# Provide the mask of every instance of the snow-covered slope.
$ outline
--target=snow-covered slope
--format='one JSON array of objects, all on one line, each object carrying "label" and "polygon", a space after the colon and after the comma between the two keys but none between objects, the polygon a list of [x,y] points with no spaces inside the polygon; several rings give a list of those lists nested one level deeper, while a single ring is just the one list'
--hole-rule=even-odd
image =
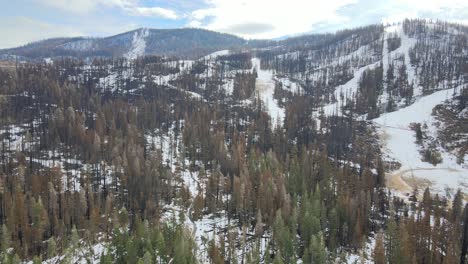
[{"label": "snow-covered slope", "polygon": [[335,97],[337,100],[336,102],[329,104],[323,107],[323,110],[326,115],[342,115],[342,108],[346,103],[348,99],[352,99],[357,91],[359,85],[359,81],[363,73],[367,70],[369,70],[374,68],[380,63],[378,62],[371,64],[360,68],[355,71],[353,78],[344,84],[337,87],[334,92]]},{"label": "snow-covered slope", "polygon": [[208,60],[215,59],[220,56],[228,55],[230,51],[228,50],[219,50],[221,51],[217,51],[207,55],[203,57],[203,59]]},{"label": "snow-covered slope", "polygon": [[248,43],[242,38],[235,36],[202,29],[187,28],[171,29],[149,29],[145,28],[122,33],[117,35],[101,38],[86,38],[82,37],[49,39],[32,43],[19,47],[7,49],[0,49],[0,58],[11,59],[15,55],[28,60],[43,59],[49,57],[53,58],[65,56],[80,58],[107,57],[120,57],[133,58],[143,55],[159,55],[196,58],[206,55],[219,50],[224,50],[228,48],[245,46]]},{"label": "snow-covered slope", "polygon": [[149,30],[147,29],[142,29],[137,31],[136,31],[133,36],[132,45],[129,51],[125,54],[124,55],[125,58],[130,59],[134,59],[145,54],[146,45],[146,41],[145,39],[149,34]]},{"label": "snow-covered slope", "polygon": [[430,186],[432,190],[443,195],[448,193],[452,194],[459,188],[468,192],[468,167],[463,165],[457,164],[455,156],[445,151],[439,146],[437,150],[441,153],[442,158],[442,162],[435,166],[428,162],[422,161],[422,156],[420,152],[421,146],[416,143],[416,132],[410,129],[410,123],[421,123],[427,125],[427,133],[431,136],[436,137],[435,119],[432,115],[432,110],[435,106],[453,98],[454,94],[454,89],[449,89],[436,92],[430,95],[420,98],[413,104],[407,107],[394,112],[384,114],[373,121],[378,125],[384,151],[389,157],[401,163],[401,167],[397,170],[392,172],[388,177],[400,177],[410,186],[404,186],[403,191],[410,191],[407,187],[421,187]]},{"label": "snow-covered slope", "polygon": [[[334,95],[336,102],[324,106],[323,109],[326,115],[342,115],[342,107],[346,105],[347,101],[353,99],[359,87],[359,82],[364,72],[368,70],[371,70],[382,64],[384,77],[386,77],[388,66],[391,63],[398,58],[395,57],[403,55],[405,64],[407,65],[409,83],[418,83],[416,77],[415,70],[410,61],[409,50],[414,47],[416,40],[407,36],[404,32],[402,24],[391,26],[385,28],[382,38],[383,44],[381,59],[374,63],[366,65],[355,70],[352,78],[346,83],[335,88]],[[401,38],[401,46],[392,51],[389,51],[387,40],[392,33]],[[354,56],[362,56],[367,52],[371,52],[364,46],[349,55],[339,58],[337,62],[342,61],[346,58],[351,58]],[[383,92],[379,97],[380,103],[386,103],[388,99],[388,94],[385,88]],[[420,95],[422,90],[418,88],[414,95]]]},{"label": "snow-covered slope", "polygon": [[281,126],[283,123],[285,115],[284,109],[280,107],[276,99],[274,99],[275,82],[273,78],[274,74],[272,70],[265,70],[261,68],[260,59],[256,58],[252,58],[252,64],[253,68],[257,70],[257,75],[255,92],[264,103],[267,111],[271,117],[273,126]]}]

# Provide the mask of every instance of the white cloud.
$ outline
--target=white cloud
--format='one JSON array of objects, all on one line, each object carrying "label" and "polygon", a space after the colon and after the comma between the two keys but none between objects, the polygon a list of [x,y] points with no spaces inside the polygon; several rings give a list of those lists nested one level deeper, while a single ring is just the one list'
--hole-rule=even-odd
[{"label": "white cloud", "polygon": [[85,13],[90,11],[96,8],[98,1],[90,0],[35,0],[35,2],[42,4],[65,11],[76,13]]},{"label": "white cloud", "polygon": [[7,48],[25,44],[42,39],[56,37],[67,37],[83,35],[81,31],[78,31],[71,27],[56,25],[25,17],[0,17],[0,23],[2,26],[0,29],[0,34],[6,37],[0,38],[0,48]]},{"label": "white cloud", "polygon": [[99,6],[119,8],[130,14],[134,16],[151,16],[163,18],[168,19],[177,19],[178,17],[176,13],[172,10],[164,8],[158,7],[146,7],[140,6],[138,0],[35,0],[36,2],[55,8],[63,10],[69,12],[77,14],[87,14],[92,11],[96,10]]},{"label": "white cloud", "polygon": [[457,9],[464,8],[468,6],[468,2],[465,0],[410,0],[412,1],[404,0],[394,0],[395,5],[399,5],[403,6],[407,9],[422,11],[426,11],[437,12],[443,9]]},{"label": "white cloud", "polygon": [[[224,0],[207,0],[208,8],[200,9],[192,11],[189,24],[200,25],[205,28],[224,32],[237,34],[249,38],[271,38],[311,31],[315,24],[326,21],[341,22],[347,21],[345,17],[340,16],[335,12],[342,7],[357,2],[357,0],[329,0],[325,1],[311,0],[246,0],[242,1]],[[254,29],[250,30],[245,30],[250,25],[255,25]]]},{"label": "white cloud", "polygon": [[99,6],[127,8],[135,6],[137,4],[136,0],[35,0],[37,3],[45,5],[65,11],[77,14],[85,14],[94,10]]},{"label": "white cloud", "polygon": [[455,17],[461,15],[463,16],[463,11],[468,9],[468,1],[464,0],[463,1],[459,0],[414,0],[410,1],[404,0],[394,0],[383,4],[383,13],[382,22],[387,23],[392,23],[401,21],[406,18],[435,18],[443,20],[451,20]]},{"label": "white cloud", "polygon": [[338,25],[342,28],[352,27],[369,23],[390,23],[401,21],[406,18],[437,18],[445,20],[456,19],[463,19],[468,13],[468,1],[464,0],[340,0],[329,0],[323,1],[313,0],[205,0],[207,7],[198,9],[191,12],[187,25],[201,27],[213,30],[240,35],[247,38],[272,38],[289,35],[294,35],[307,32],[312,32],[322,25]]},{"label": "white cloud", "polygon": [[78,25],[49,23],[41,20],[20,16],[13,17],[0,17],[0,35],[7,37],[0,38],[0,49],[15,47],[35,41],[57,37],[95,36],[105,36],[120,33],[138,28],[140,25],[104,18],[99,18],[99,20],[92,18],[84,20]]},{"label": "white cloud", "polygon": [[129,9],[130,11],[133,15],[142,16],[154,16],[169,19],[177,19],[178,17],[176,13],[172,10],[158,7],[137,7]]},{"label": "white cloud", "polygon": [[202,27],[202,23],[200,21],[196,20],[191,20],[190,22],[186,24],[186,27],[197,28],[198,28]]}]

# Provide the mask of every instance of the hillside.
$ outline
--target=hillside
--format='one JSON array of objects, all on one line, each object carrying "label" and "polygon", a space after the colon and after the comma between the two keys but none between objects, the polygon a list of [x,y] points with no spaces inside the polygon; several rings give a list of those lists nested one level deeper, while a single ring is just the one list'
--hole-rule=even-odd
[{"label": "hillside", "polygon": [[143,29],[103,39],[55,39],[16,49],[17,55],[42,58],[43,54],[78,54],[82,55],[54,59],[24,62],[0,67],[0,211],[1,237],[0,258],[6,263],[22,260],[49,263],[373,263],[384,258],[390,263],[452,263],[466,258],[467,240],[468,207],[464,207],[468,190],[468,132],[467,128],[468,62],[467,27],[439,21],[407,20],[393,25],[373,25],[326,34],[302,36],[274,42],[246,42],[239,38],[207,31],[187,30],[164,31]]},{"label": "hillside", "polygon": [[59,57],[63,56],[68,57],[85,58],[90,57],[117,57],[136,58],[137,56],[152,55],[178,56],[181,57],[195,57],[205,55],[218,50],[232,48],[236,48],[244,45],[246,41],[236,36],[199,29],[149,29],[143,28],[136,30],[127,32],[113,36],[102,38],[86,38],[82,37],[74,38],[66,38],[50,39],[32,43],[26,45],[21,47],[0,50],[0,57],[7,58],[18,56],[22,59],[31,60]]},{"label": "hillside", "polygon": [[[328,116],[343,115],[372,121],[380,135],[380,141],[390,169],[388,176],[390,182],[394,182],[393,177],[398,177],[400,182],[404,180],[403,186],[394,184],[390,187],[407,194],[411,193],[413,189],[429,187],[441,195],[453,195],[459,187],[466,191],[468,175],[468,167],[466,163],[466,142],[463,140],[467,133],[462,127],[464,107],[460,106],[455,112],[450,113],[452,118],[451,122],[444,122],[445,117],[440,117],[442,104],[449,104],[466,89],[468,72],[467,56],[467,27],[441,22],[422,21],[408,21],[398,24],[384,27],[379,25],[344,31],[321,38],[317,36],[302,37],[284,41],[289,44],[276,49],[261,52],[259,56],[265,66],[274,70],[288,82],[292,80],[303,88],[303,93],[312,97],[314,107],[313,114],[316,118],[323,114]],[[412,127],[418,123],[424,127],[424,135],[426,143],[418,141]],[[456,129],[458,133],[452,137],[447,136]],[[432,114],[438,114],[438,122]]]}]

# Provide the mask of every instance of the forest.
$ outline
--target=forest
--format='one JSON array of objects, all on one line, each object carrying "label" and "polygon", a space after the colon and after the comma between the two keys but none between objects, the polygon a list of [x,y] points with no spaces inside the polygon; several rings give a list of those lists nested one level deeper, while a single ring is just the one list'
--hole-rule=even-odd
[{"label": "forest", "polygon": [[[403,24],[404,31],[418,39],[409,53],[411,66],[402,57],[383,64],[382,48],[397,51],[402,41],[395,34],[385,43],[380,39],[384,27],[379,25],[338,32],[318,41],[315,37],[291,39],[280,49],[247,51],[189,62],[172,57],[146,56],[131,60],[123,58],[94,58],[91,62],[63,56],[52,63],[11,62],[11,67],[0,67],[0,263],[7,263],[116,263],[360,263],[435,263],[446,264],[467,262],[468,238],[468,207],[463,190],[456,190],[454,195],[444,196],[427,188],[415,188],[404,197],[399,196],[386,186],[386,176],[394,165],[387,160],[381,148],[372,119],[415,102],[415,86],[423,86],[422,95],[447,87],[463,86],[455,101],[434,107],[434,115],[450,124],[441,128],[440,136],[448,142],[445,148],[456,151],[461,163],[467,150],[465,139],[468,88],[466,84],[468,69],[466,56],[458,56],[466,47],[466,37],[447,35],[448,49],[439,49],[436,42],[428,42],[420,35],[423,22],[411,19]],[[275,80],[274,97],[284,111],[284,123],[274,126],[267,104],[257,95],[256,82],[260,69],[252,69],[251,59],[261,58],[262,66],[298,83],[301,92],[288,91],[285,81]],[[354,78],[354,68],[369,64],[375,65],[362,72],[354,94],[335,94],[334,89]],[[342,112],[327,113],[323,106],[334,103]],[[347,56],[364,46],[369,53],[365,56]],[[410,67],[416,67],[417,81],[408,73]],[[441,23],[437,32],[446,32],[449,25]],[[382,94],[388,95],[386,103],[381,101]]]}]

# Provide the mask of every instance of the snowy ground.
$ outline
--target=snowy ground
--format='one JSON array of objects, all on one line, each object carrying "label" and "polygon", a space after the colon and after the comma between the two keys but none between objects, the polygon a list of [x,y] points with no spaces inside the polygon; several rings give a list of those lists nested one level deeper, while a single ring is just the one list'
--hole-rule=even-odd
[{"label": "snowy ground", "polygon": [[408,127],[413,121],[428,125],[427,133],[436,138],[435,118],[431,114],[434,107],[453,97],[453,89],[449,89],[436,92],[432,94],[419,99],[413,104],[407,107],[394,112],[384,114],[380,117],[373,120],[378,126],[384,148],[384,152],[391,158],[401,163],[401,168],[393,172],[391,176],[400,177],[407,183],[412,182],[409,185],[429,183],[433,191],[443,195],[452,194],[459,188],[466,192],[468,189],[468,167],[458,164],[455,156],[447,152],[439,146],[438,150],[442,154],[443,162],[435,166],[430,163],[421,161],[420,147],[416,142],[415,132]]},{"label": "snowy ground", "polygon": [[276,76],[275,78],[274,76],[275,81],[276,81],[282,84],[282,89],[290,92],[294,94],[300,94],[304,93],[304,91],[300,84],[297,82],[293,81],[289,78]]},{"label": "snowy ground", "polygon": [[374,263],[372,255],[375,247],[375,240],[374,235],[370,236],[366,242],[366,243],[362,249],[355,253],[352,253],[348,254],[346,261],[347,264],[358,264],[356,263],[365,264],[370,264]]},{"label": "snowy ground", "polygon": [[274,127],[282,125],[284,120],[285,114],[285,110],[280,107],[276,99],[274,99],[274,93],[275,87],[274,74],[272,70],[265,70],[261,69],[260,62],[260,58],[252,58],[252,64],[253,68],[257,71],[256,87],[255,92],[264,103],[266,109],[270,116],[272,120],[272,124]]},{"label": "snowy ground", "polygon": [[222,56],[229,55],[230,51],[228,50],[219,50],[221,51],[217,51],[205,56],[201,59],[210,60],[215,59],[220,56]]},{"label": "snowy ground", "polygon": [[[80,240],[80,244],[78,248],[69,252],[67,256],[67,254],[61,255],[42,261],[43,264],[69,263],[80,264],[99,264],[100,262],[101,255],[107,253],[106,243],[104,242],[99,243],[92,245],[88,245],[81,241]],[[27,261],[23,264],[33,264],[33,261]]]}]

